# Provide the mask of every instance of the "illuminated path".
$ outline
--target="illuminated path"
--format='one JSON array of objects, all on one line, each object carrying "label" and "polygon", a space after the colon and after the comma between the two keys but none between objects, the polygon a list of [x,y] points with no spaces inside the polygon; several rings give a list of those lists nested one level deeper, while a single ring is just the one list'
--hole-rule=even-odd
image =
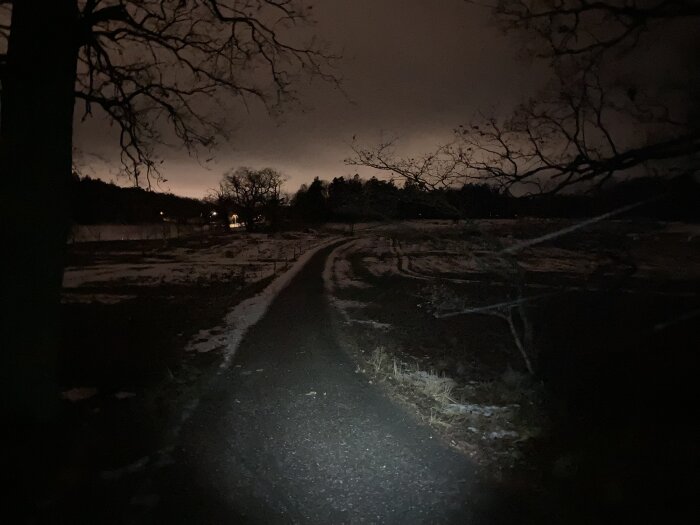
[{"label": "illuminated path", "polygon": [[362,375],[354,373],[355,365],[336,343],[322,280],[322,268],[330,247],[317,253],[270,307],[265,317],[247,333],[230,367],[201,398],[199,407],[183,429],[175,465],[166,469],[167,485],[161,489],[156,522],[216,524],[223,523],[464,523],[473,469],[465,459],[431,438],[430,430],[421,426],[390,401]]}]

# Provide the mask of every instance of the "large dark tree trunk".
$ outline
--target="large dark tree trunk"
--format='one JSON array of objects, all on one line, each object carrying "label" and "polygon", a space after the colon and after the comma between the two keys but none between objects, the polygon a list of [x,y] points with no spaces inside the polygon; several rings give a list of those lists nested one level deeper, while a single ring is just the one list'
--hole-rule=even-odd
[{"label": "large dark tree trunk", "polygon": [[2,89],[0,127],[0,182],[2,223],[4,228],[2,286],[3,312],[0,339],[0,374],[3,421],[16,431],[37,429],[57,419],[59,403],[56,376],[56,362],[60,336],[59,309],[66,237],[69,224],[69,188],[72,158],[72,128],[77,57],[77,30],[78,14],[76,0],[16,0],[14,4],[6,67],[2,74]]}]

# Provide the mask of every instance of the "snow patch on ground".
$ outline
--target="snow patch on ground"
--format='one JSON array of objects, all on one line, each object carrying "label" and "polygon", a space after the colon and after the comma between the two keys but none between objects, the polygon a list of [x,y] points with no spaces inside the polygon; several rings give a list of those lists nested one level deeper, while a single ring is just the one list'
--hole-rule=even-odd
[{"label": "snow patch on ground", "polygon": [[106,304],[116,304],[120,302],[130,300],[136,298],[136,295],[122,294],[95,294],[87,293],[83,294],[75,293],[64,293],[60,301],[65,304],[89,304],[93,303]]},{"label": "snow patch on ground", "polygon": [[413,270],[417,273],[428,275],[438,275],[453,274],[476,273],[484,271],[481,264],[475,259],[466,255],[457,256],[444,254],[446,255],[436,254],[438,255],[414,256],[411,261]]},{"label": "snow patch on ground", "polygon": [[362,261],[366,266],[368,271],[375,277],[380,277],[394,275],[398,274],[397,261],[392,258],[383,258],[368,256],[363,258]]},{"label": "snow patch on ground", "polygon": [[210,229],[208,225],[181,225],[173,223],[159,223],[155,224],[122,225],[118,224],[80,225],[73,226],[69,235],[69,243],[76,243],[104,241],[139,240],[167,239],[176,238],[197,234],[202,234]]},{"label": "snow patch on ground", "polygon": [[367,307],[368,303],[352,300],[339,299],[335,298],[333,300],[334,305],[341,309],[345,310],[353,308],[354,309],[361,309]]},{"label": "snow patch on ground", "polygon": [[151,458],[148,456],[144,456],[130,464],[120,468],[111,470],[105,470],[100,473],[100,477],[104,480],[109,481],[113,481],[128,475],[143,471],[149,463]]},{"label": "snow patch on ground", "polygon": [[517,409],[518,405],[501,406],[473,404],[469,403],[450,403],[445,406],[443,411],[448,414],[463,415],[467,414],[470,415],[477,415],[486,417],[490,417],[497,413],[508,412],[514,408]]},{"label": "snow patch on ground", "polygon": [[329,255],[324,267],[323,276],[324,284],[326,291],[330,294],[337,288],[366,288],[369,286],[362,281],[357,279],[353,272],[352,265],[348,259],[348,255],[368,243],[368,239],[362,238],[341,245],[334,249]]},{"label": "snow patch on ground", "polygon": [[[219,368],[226,369],[230,364],[240,343],[250,327],[261,319],[275,298],[291,281],[299,272],[313,255],[321,249],[337,241],[337,238],[332,238],[304,252],[291,267],[268,285],[260,294],[245,300],[234,307],[224,318],[223,326],[216,329],[202,331],[189,342],[185,350],[199,352],[207,352],[220,348],[224,348],[224,358]],[[218,330],[219,334],[213,334]]]},{"label": "snow patch on ground", "polygon": [[124,391],[120,391],[116,393],[115,392],[114,397],[118,400],[123,400],[130,399],[136,397],[136,394],[132,392]]},{"label": "snow patch on ground", "polygon": [[[465,237],[464,226],[442,221],[407,222],[379,225],[364,235],[362,243],[349,245],[337,254],[332,272],[341,273],[346,268],[351,270],[349,258],[359,262],[369,274],[379,278],[397,276],[420,280],[446,279],[458,283],[475,282],[479,275],[497,270],[497,265],[506,263],[493,252],[499,245],[506,246],[516,241],[506,232],[520,224],[516,221],[490,221],[480,220],[469,227],[479,234]],[[650,236],[669,237],[681,235],[690,242],[700,237],[697,227],[672,223],[663,229],[628,234],[631,244],[602,252],[589,250],[586,244],[579,248],[564,248],[547,243],[530,247],[519,254],[517,262],[525,271],[535,273],[552,273],[582,276],[605,272],[631,270],[637,278],[689,279],[697,277],[700,267],[697,256],[685,254],[666,254],[658,250],[650,250],[643,240]],[[543,227],[555,231],[562,226],[562,221],[527,221],[535,227]],[[682,265],[678,261],[679,256],[685,258]],[[628,265],[633,259],[634,267]],[[350,286],[359,284],[353,281]]]},{"label": "snow patch on ground", "polygon": [[353,318],[350,314],[350,310],[360,310],[368,306],[368,303],[352,300],[340,299],[334,295],[336,291],[349,288],[366,288],[370,285],[357,279],[353,273],[348,256],[359,249],[366,249],[371,246],[368,239],[363,238],[340,245],[329,254],[323,272],[324,285],[331,304],[335,307],[346,323],[367,325],[375,329],[388,330],[393,327],[389,324],[369,319],[361,319]]},{"label": "snow patch on ground", "polygon": [[371,327],[375,329],[384,330],[389,330],[393,328],[391,324],[379,322],[374,320],[368,319],[357,319],[347,316],[347,323],[366,325]]},{"label": "snow patch on ground", "polygon": [[63,281],[64,293],[71,293],[70,302],[80,292],[80,288],[86,286],[104,285],[114,281],[124,282],[136,286],[157,286],[165,284],[189,284],[201,282],[221,281],[239,278],[249,284],[263,280],[288,268],[299,255],[318,243],[318,235],[305,234],[291,238],[258,234],[249,234],[233,239],[225,244],[202,248],[176,248],[160,250],[150,257],[128,249],[118,253],[123,257],[134,256],[136,262],[123,262],[105,261],[87,266],[71,266],[66,268]]},{"label": "snow patch on ground", "polygon": [[61,397],[65,400],[72,402],[76,402],[86,400],[91,398],[95,396],[98,392],[96,388],[88,387],[78,387],[67,390],[61,393]]}]

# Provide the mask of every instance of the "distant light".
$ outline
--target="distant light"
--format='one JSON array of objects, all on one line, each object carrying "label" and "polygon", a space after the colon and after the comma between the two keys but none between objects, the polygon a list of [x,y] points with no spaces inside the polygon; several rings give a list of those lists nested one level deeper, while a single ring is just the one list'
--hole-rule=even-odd
[{"label": "distant light", "polygon": [[159,212],[162,217],[164,215],[164,211],[161,211]]},{"label": "distant light", "polygon": [[212,216],[216,216],[219,214],[215,211],[213,211],[212,214]]}]

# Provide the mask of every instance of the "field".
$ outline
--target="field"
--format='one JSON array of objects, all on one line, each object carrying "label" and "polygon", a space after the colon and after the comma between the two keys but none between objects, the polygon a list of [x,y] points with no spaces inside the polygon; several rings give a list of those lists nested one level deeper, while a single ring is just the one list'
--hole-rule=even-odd
[{"label": "field", "polygon": [[200,385],[211,372],[219,367],[228,342],[219,336],[228,333],[225,317],[237,304],[266,297],[264,291],[272,281],[292,268],[306,254],[335,235],[297,232],[280,235],[205,232],[201,235],[177,239],[91,242],[70,244],[62,298],[63,336],[60,369],[62,395],[73,423],[67,441],[72,443],[74,457],[70,457],[69,490],[84,491],[89,479],[118,479],[125,471],[142,466],[143,459],[169,444]]},{"label": "field", "polygon": [[[646,497],[662,505],[688,505],[681,492],[672,492],[658,479],[682,480],[689,473],[686,465],[698,436],[687,420],[695,375],[690,367],[699,342],[694,326],[700,311],[700,238],[697,226],[610,221],[508,254],[508,247],[571,226],[565,221],[523,220],[519,221],[427,222],[384,225],[335,251],[325,277],[339,314],[339,327],[348,350],[355,355],[363,371],[443,436],[448,443],[481,465],[484,478],[483,512],[492,519],[546,522],[557,517],[565,522],[602,522],[614,517],[647,512]],[[508,323],[508,315],[515,310],[514,327],[521,343],[530,335],[529,356],[536,375],[531,376]]]},{"label": "field", "polygon": [[61,375],[64,397],[76,424],[72,490],[85,491],[84,480],[95,475],[118,484],[126,473],[140,468],[170,441],[190,412],[200,384],[214,370],[228,365],[246,327],[260,317],[279,287],[316,247],[341,239],[347,240],[330,254],[324,273],[325,287],[336,311],[336,336],[370,383],[377,384],[400,405],[479,466],[482,478],[478,509],[491,519],[543,522],[557,516],[569,522],[589,522],[624,513],[652,496],[659,505],[684,504],[684,494],[659,479],[681,481],[693,459],[697,434],[689,420],[694,373],[689,364],[699,341],[694,326],[700,307],[700,236],[697,227],[678,224],[607,222],[508,254],[509,246],[570,226],[564,221],[496,220],[466,222],[414,222],[357,225],[351,237],[348,228],[278,234],[209,234],[180,239],[71,244],[63,294],[64,336]]}]

